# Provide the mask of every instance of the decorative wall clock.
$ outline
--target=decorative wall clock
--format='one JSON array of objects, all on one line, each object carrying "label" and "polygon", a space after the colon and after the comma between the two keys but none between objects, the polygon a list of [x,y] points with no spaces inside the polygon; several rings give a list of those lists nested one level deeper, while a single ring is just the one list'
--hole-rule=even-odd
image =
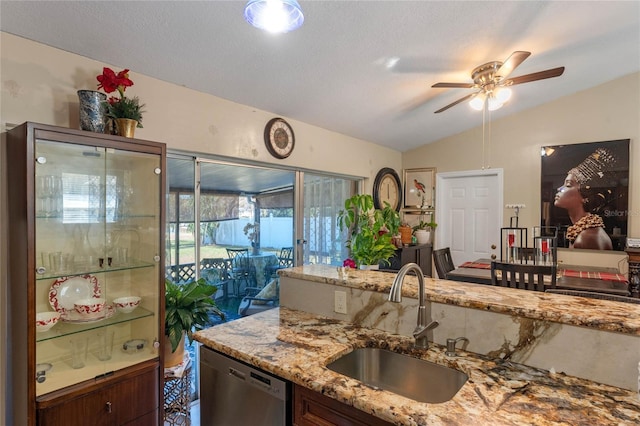
[{"label": "decorative wall clock", "polygon": [[384,208],[386,201],[390,205],[392,209],[399,211],[401,206],[402,196],[402,188],[400,179],[397,173],[392,168],[382,168],[377,174],[373,186],[373,198],[375,208],[380,209]]},{"label": "decorative wall clock", "polygon": [[266,146],[271,155],[277,158],[282,159],[286,158],[290,155],[294,148],[295,142],[295,136],[292,128],[283,118],[273,118],[266,124],[264,132],[264,138]]}]

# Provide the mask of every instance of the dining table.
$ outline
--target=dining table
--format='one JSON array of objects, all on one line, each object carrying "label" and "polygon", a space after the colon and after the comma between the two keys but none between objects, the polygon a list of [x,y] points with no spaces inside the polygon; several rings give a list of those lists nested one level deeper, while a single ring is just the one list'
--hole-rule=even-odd
[{"label": "dining table", "polygon": [[[620,274],[616,268],[599,267],[579,265],[569,265],[559,264],[556,282],[556,288],[561,289],[587,291],[618,295],[625,296],[629,296],[628,283],[624,275]],[[465,262],[446,274],[447,279],[455,281],[491,285],[491,259],[479,259],[471,262]]]}]

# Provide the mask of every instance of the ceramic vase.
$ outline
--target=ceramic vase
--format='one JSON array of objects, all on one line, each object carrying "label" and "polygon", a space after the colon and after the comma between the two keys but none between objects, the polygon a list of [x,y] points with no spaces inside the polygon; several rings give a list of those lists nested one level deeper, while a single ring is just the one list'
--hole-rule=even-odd
[{"label": "ceramic vase", "polygon": [[164,362],[164,367],[166,368],[173,367],[180,364],[184,360],[185,342],[185,333],[183,333],[182,337],[178,346],[175,352],[172,352],[171,342],[170,342],[169,338],[165,336]]},{"label": "ceramic vase", "polygon": [[104,103],[107,99],[107,95],[104,93],[92,90],[78,90],[77,92],[79,100],[79,121],[81,130],[91,131],[98,133],[104,133],[106,125],[106,107]]},{"label": "ceramic vase", "polygon": [[430,231],[428,231],[423,229],[419,229],[415,231],[414,235],[416,236],[417,242],[419,244],[426,244],[430,242]]},{"label": "ceramic vase", "polygon": [[138,124],[138,121],[132,119],[122,118],[116,118],[116,127],[118,135],[124,137],[133,138],[134,136],[135,130]]}]

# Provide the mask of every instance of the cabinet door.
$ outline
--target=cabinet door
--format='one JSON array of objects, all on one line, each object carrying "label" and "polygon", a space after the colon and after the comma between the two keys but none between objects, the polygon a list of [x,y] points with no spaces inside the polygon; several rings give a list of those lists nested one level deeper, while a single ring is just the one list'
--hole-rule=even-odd
[{"label": "cabinet door", "polygon": [[[62,317],[50,330],[41,332],[36,328],[36,372],[46,368],[45,380],[36,384],[36,397],[158,357],[152,342],[158,340],[161,310],[159,294],[162,191],[160,170],[162,155],[137,151],[134,143],[131,150],[89,144],[92,140],[87,138],[85,143],[66,143],[63,138],[39,137],[36,131],[35,150],[36,161],[35,174],[35,313],[57,311]],[[138,307],[116,304],[122,297],[140,297]],[[79,305],[92,306],[88,312],[78,312]],[[124,350],[124,344],[133,340],[137,342]]]},{"label": "cabinet door", "polygon": [[391,424],[381,419],[318,393],[310,390],[298,385],[294,385],[294,426],[331,426],[335,425],[346,426],[390,426]]},{"label": "cabinet door", "polygon": [[[60,397],[60,401],[38,411],[38,425],[43,426],[84,426],[121,425],[132,422],[139,425],[157,424],[159,403],[158,392],[159,381],[158,376],[158,368],[157,364],[155,368],[147,369],[132,376],[126,377],[111,384],[107,384],[98,390],[70,399],[64,396]],[[155,419],[155,423],[148,421]]]},{"label": "cabinet door", "polygon": [[107,426],[116,424],[116,417],[110,408],[110,390],[101,390],[93,392],[63,403],[44,409],[38,411],[38,425],[41,426]]}]

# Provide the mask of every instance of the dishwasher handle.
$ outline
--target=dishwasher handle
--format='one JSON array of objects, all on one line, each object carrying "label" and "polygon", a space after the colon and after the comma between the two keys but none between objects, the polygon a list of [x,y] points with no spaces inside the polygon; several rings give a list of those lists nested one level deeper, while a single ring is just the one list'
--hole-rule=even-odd
[{"label": "dishwasher handle", "polygon": [[229,375],[237,378],[244,381],[246,380],[246,375],[240,371],[232,367],[229,367],[228,375],[229,373]]}]

